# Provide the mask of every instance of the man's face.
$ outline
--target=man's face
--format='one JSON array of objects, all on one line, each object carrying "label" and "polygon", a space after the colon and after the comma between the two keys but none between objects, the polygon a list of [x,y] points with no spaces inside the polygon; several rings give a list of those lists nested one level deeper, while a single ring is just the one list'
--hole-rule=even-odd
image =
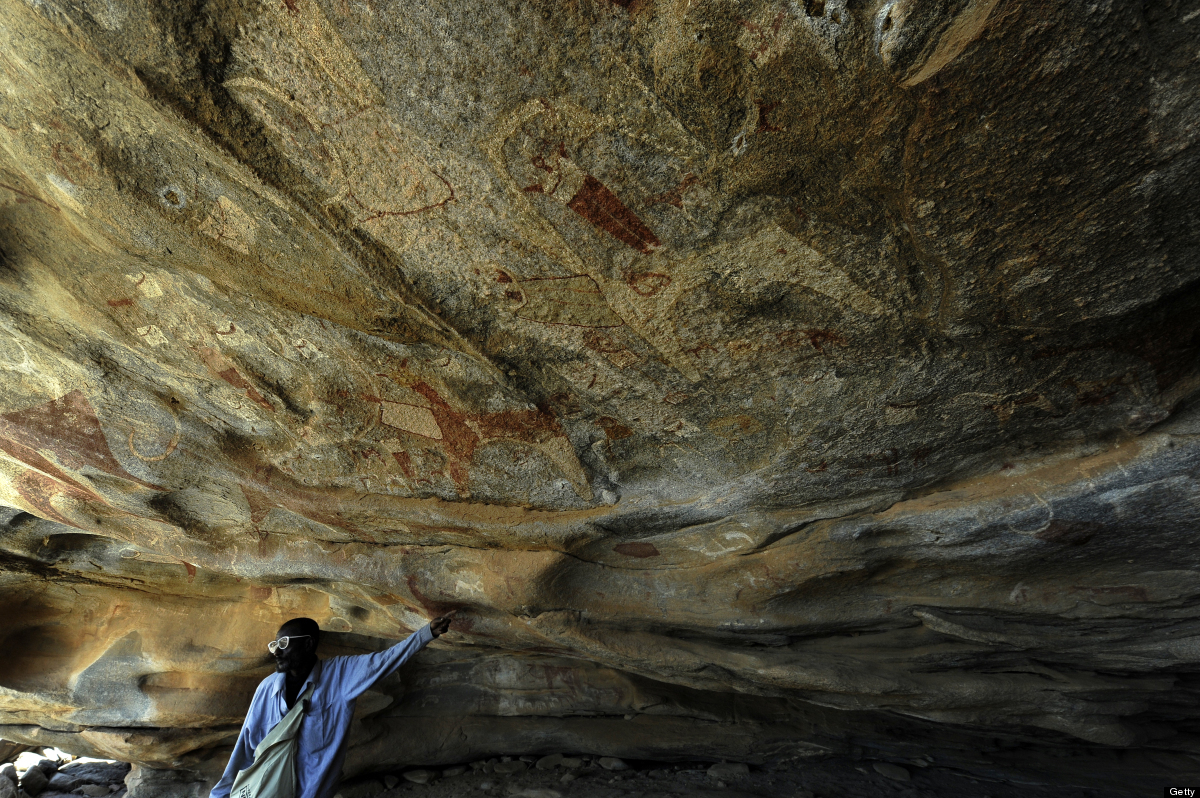
[{"label": "man's face", "polygon": [[277,648],[273,655],[275,659],[277,672],[282,672],[299,670],[301,665],[309,658],[313,643],[311,637],[300,637],[301,632],[296,629],[290,628],[285,624],[276,634],[277,641],[286,636],[290,637],[286,648]]}]

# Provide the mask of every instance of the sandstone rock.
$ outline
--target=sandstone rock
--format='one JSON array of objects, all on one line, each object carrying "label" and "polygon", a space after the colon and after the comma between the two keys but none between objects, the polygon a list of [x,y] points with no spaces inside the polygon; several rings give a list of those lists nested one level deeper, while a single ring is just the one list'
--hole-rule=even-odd
[{"label": "sandstone rock", "polygon": [[0,0],[4,103],[0,110],[0,476],[1,730],[6,739],[138,762],[131,795],[155,769],[181,772],[163,791],[201,791],[219,772],[263,668],[263,642],[287,616],[311,615],[329,631],[328,653],[372,652],[450,607],[463,609],[454,631],[363,704],[349,744],[346,774],[544,750],[751,762],[846,752],[848,735],[901,762],[935,747],[964,766],[1029,743],[1050,768],[1093,746],[1133,750],[1150,739],[1169,763],[1194,751],[1196,653],[1199,263],[1196,22],[1185,4],[577,2],[544,14],[517,2],[46,3]]},{"label": "sandstone rock", "polygon": [[134,764],[125,778],[126,794],[129,798],[206,798],[212,783],[215,783],[216,778],[198,779],[193,773],[152,768]]},{"label": "sandstone rock", "polygon": [[30,796],[37,796],[46,790],[49,780],[42,769],[36,766],[28,768],[20,780],[20,789]]},{"label": "sandstone rock", "polygon": [[[58,771],[58,775],[84,782],[99,784],[122,783],[130,770],[130,766],[126,763],[86,758],[76,759],[64,766]],[[52,777],[51,784],[55,783]]]},{"label": "sandstone rock", "polygon": [[525,762],[518,760],[497,763],[493,766],[495,774],[510,775],[526,771],[528,767]]},{"label": "sandstone rock", "polygon": [[49,778],[48,788],[64,792],[69,792],[84,783],[81,778],[61,772],[57,772]]},{"label": "sandstone rock", "polygon": [[733,780],[748,775],[749,769],[747,765],[743,763],[715,763],[707,769],[707,775],[714,779]]},{"label": "sandstone rock", "polygon": [[0,740],[0,762],[7,763],[14,761],[21,753],[32,750],[36,746],[4,740]]},{"label": "sandstone rock", "polygon": [[875,771],[893,780],[906,782],[910,780],[910,774],[908,770],[901,766],[885,762],[876,762],[872,764]]},{"label": "sandstone rock", "polygon": [[74,791],[80,794],[96,798],[109,795],[110,791],[107,785],[86,784],[79,787]]}]

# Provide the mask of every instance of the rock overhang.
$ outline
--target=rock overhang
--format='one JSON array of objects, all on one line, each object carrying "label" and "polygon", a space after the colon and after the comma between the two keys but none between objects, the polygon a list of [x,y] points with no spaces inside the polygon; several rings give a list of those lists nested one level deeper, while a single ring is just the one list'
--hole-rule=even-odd
[{"label": "rock overhang", "polygon": [[[854,712],[1012,735],[1062,734],[1094,744],[1193,751],[1181,703],[1194,666],[1196,309],[1195,66],[1188,58],[1190,11],[1072,3],[1051,9],[1001,2],[444,4],[328,3],[63,6],[13,2],[5,13],[0,221],[4,387],[0,416],[9,642],[23,653],[7,665],[5,723],[15,739],[48,734],[143,764],[196,767],[236,727],[238,699],[260,673],[261,641],[289,615],[310,614],[332,632],[394,638],[446,608],[462,607],[444,707],[505,739],[505,718],[555,716],[559,735],[587,726],[603,746],[654,746],[755,699],[749,735],[774,756],[836,748]],[[438,703],[394,689],[362,722],[379,730]],[[635,711],[644,732],[604,732],[591,716]],[[507,687],[472,687],[489,668],[517,668]],[[737,746],[705,725],[715,757]]]}]

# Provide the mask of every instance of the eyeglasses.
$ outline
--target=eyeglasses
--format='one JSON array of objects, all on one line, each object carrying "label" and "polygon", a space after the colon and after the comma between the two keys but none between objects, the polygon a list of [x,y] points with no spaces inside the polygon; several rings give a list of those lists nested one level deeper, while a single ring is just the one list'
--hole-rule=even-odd
[{"label": "eyeglasses", "polygon": [[283,636],[267,644],[268,649],[271,654],[273,654],[278,650],[283,650],[287,648],[289,644],[289,640],[304,637],[313,637],[310,635],[293,635],[289,636]]}]

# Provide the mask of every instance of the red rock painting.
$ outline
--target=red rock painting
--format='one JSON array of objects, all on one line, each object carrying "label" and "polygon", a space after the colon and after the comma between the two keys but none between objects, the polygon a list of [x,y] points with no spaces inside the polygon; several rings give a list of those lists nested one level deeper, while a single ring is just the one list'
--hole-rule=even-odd
[{"label": "red rock painting", "polygon": [[0,183],[0,187],[9,191],[16,195],[15,204],[22,204],[30,202],[37,202],[47,207],[56,212],[61,212],[59,207],[33,194],[27,192],[5,183]]},{"label": "red rock painting", "polygon": [[[539,443],[565,434],[554,415],[543,410],[519,411],[515,410],[480,414],[470,414],[457,411],[429,384],[420,381],[407,386],[427,400],[428,408],[441,432],[438,449],[446,456],[445,471],[460,492],[466,492],[469,477],[468,468],[472,464],[476,448],[490,440],[504,439]],[[392,455],[407,478],[412,479],[417,475],[417,470],[408,452],[399,452]]]},{"label": "red rock painting", "polygon": [[678,186],[666,192],[648,197],[646,200],[646,205],[659,204],[668,204],[681,209],[683,205],[683,196],[686,191],[693,186],[699,184],[699,180],[693,173],[687,173]]},{"label": "red rock painting", "polygon": [[644,254],[662,245],[660,240],[610,189],[594,176],[585,172],[568,157],[565,142],[538,137],[535,133],[525,130],[528,140],[538,142],[537,151],[528,162],[534,171],[535,182],[523,187],[524,193],[539,193],[560,202],[601,230],[605,231],[620,241]]},{"label": "red rock painting", "polygon": [[649,254],[653,248],[661,247],[661,242],[649,228],[633,213],[603,184],[591,175],[587,175],[581,187],[567,204],[570,209],[599,228],[606,231],[622,242],[644,254]]},{"label": "red rock painting", "polygon": [[362,541],[374,542],[374,538],[341,513],[341,502],[338,497],[311,490],[289,478],[273,467],[258,470],[253,481],[249,481],[239,486],[249,506],[252,525],[259,536],[260,550],[265,552],[266,533],[259,528],[271,510],[278,508],[331,528],[349,531]]},{"label": "red rock painting", "polygon": [[753,103],[758,107],[759,115],[757,126],[755,132],[781,132],[783,128],[770,122],[768,115],[780,106],[778,102],[768,103],[759,99],[755,99]]},{"label": "red rock painting", "polygon": [[411,480],[416,478],[416,474],[413,468],[410,455],[405,451],[393,452],[392,455],[406,477]]},{"label": "red rock painting", "polygon": [[660,273],[646,272],[628,276],[627,283],[637,294],[646,297],[653,296],[669,286],[672,281],[670,276]]},{"label": "red rock painting", "polygon": [[[61,482],[70,484],[91,494],[90,490],[61,470],[78,471],[86,467],[156,490],[164,490],[161,486],[143,481],[129,473],[113,455],[94,409],[80,391],[72,391],[57,399],[25,410],[0,415],[0,450]],[[51,463],[46,455],[52,455],[58,466]]]},{"label": "red rock painting", "polygon": [[594,279],[584,274],[569,277],[539,278],[523,281],[518,285],[523,303],[514,311],[517,316],[544,324],[586,327],[619,327],[625,323],[608,305],[602,292]]},{"label": "red rock painting", "polygon": [[777,338],[782,346],[789,348],[794,348],[806,342],[822,355],[827,354],[825,346],[847,346],[847,340],[835,330],[827,329],[809,328],[807,329],[794,329],[786,330],[776,334]]},{"label": "red rock painting", "polygon": [[660,553],[652,543],[643,542],[619,543],[612,548],[615,552],[623,555],[638,558],[647,558],[659,556]]},{"label": "red rock painting", "polygon": [[748,30],[758,40],[756,45],[749,54],[750,61],[757,63],[758,59],[765,55],[769,55],[770,51],[780,43],[780,31],[787,14],[786,11],[780,11],[768,28],[743,19],[739,20],[740,24]]},{"label": "red rock painting", "polygon": [[14,485],[16,491],[26,504],[37,516],[78,528],[82,527],[65,517],[54,507],[52,500],[55,496],[65,495],[78,500],[87,501],[99,498],[95,494],[79,487],[73,483],[65,484],[36,471],[28,470],[15,480]]},{"label": "red rock painting", "polygon": [[439,616],[448,612],[459,609],[463,606],[461,602],[448,602],[427,596],[417,585],[416,577],[410,575],[406,579],[411,594],[431,616]]},{"label": "red rock painting", "polygon": [[58,142],[51,147],[51,156],[57,167],[57,172],[74,185],[87,185],[93,182],[96,172],[95,168],[66,143]]},{"label": "red rock painting", "polygon": [[235,388],[245,391],[247,397],[266,410],[274,412],[274,408],[256,388],[238,372],[234,364],[216,349],[212,347],[202,347],[197,351],[209,371]]}]

